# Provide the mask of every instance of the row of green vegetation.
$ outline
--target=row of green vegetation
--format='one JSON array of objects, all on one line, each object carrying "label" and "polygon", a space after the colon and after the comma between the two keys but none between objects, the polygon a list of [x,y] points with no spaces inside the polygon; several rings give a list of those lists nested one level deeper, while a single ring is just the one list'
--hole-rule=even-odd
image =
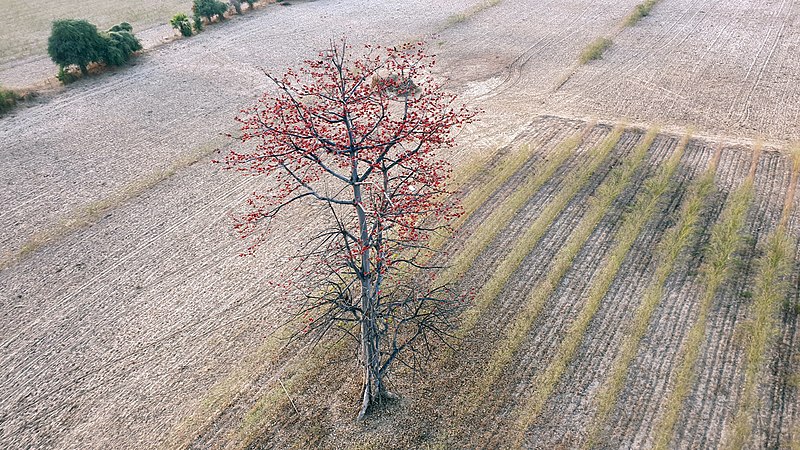
[{"label": "row of green vegetation", "polygon": [[[781,221],[776,229],[767,240],[761,256],[756,263],[758,270],[755,283],[756,289],[750,309],[750,316],[743,328],[745,347],[744,383],[738,409],[732,423],[732,432],[728,436],[725,448],[740,449],[748,445],[752,433],[754,418],[759,406],[758,389],[767,364],[767,358],[779,332],[781,307],[785,305],[789,288],[788,280],[791,270],[794,252],[796,245],[795,239],[787,229],[787,222],[793,208],[795,190],[791,187],[787,194]],[[800,165],[800,152],[794,154],[794,163],[790,186],[796,186]]]},{"label": "row of green vegetation", "polygon": [[642,3],[637,5],[631,13],[626,20],[625,25],[630,26],[634,25],[637,23],[643,18],[649,15],[652,9],[656,4],[660,0],[647,0]]},{"label": "row of green vegetation", "polygon": [[689,197],[682,207],[678,224],[668,230],[657,247],[658,265],[637,309],[620,346],[620,352],[614,361],[607,377],[596,400],[597,409],[588,431],[587,441],[584,447],[588,449],[597,446],[600,434],[607,423],[613,408],[617,401],[632,362],[636,356],[641,342],[650,324],[652,316],[664,297],[666,280],[672,274],[680,255],[686,252],[701,228],[701,215],[715,191],[714,181],[718,159],[715,157],[705,174],[689,188]]},{"label": "row of green vegetation", "polygon": [[[580,64],[585,64],[591,61],[602,59],[606,50],[612,46],[613,42],[612,38],[608,37],[599,37],[584,48],[579,57]],[[624,26],[633,26],[643,18],[649,15],[653,7],[657,4],[659,0],[646,0],[644,3],[638,4],[625,20]]]},{"label": "row of green vegetation", "polygon": [[[521,444],[524,433],[538,417],[550,396],[575,356],[589,326],[639,235],[650,220],[658,211],[664,196],[668,192],[687,145],[689,136],[687,135],[678,146],[668,161],[644,183],[645,189],[637,197],[633,205],[622,218],[620,227],[615,236],[615,243],[599,272],[590,282],[588,296],[576,319],[570,325],[553,359],[542,372],[538,373],[531,387],[531,394],[522,402],[517,419],[518,431],[517,442]],[[603,217],[614,201],[622,194],[625,184],[617,184],[616,189],[600,189],[597,205],[602,207],[594,217]],[[550,293],[554,293],[557,286],[567,271],[566,267],[561,273],[559,278],[547,286]],[[588,228],[581,238],[586,242],[594,229]],[[578,255],[577,250],[570,253],[571,259]],[[529,331],[532,324],[525,324]],[[519,349],[519,343],[514,350]]]},{"label": "row of green vegetation", "polygon": [[[705,287],[699,302],[699,313],[688,333],[687,337],[678,354],[680,362],[671,376],[672,386],[664,402],[663,412],[655,427],[655,437],[654,448],[661,449],[668,448],[685,401],[689,394],[696,376],[696,366],[706,332],[707,324],[714,300],[724,283],[731,275],[737,260],[737,255],[746,243],[743,236],[747,213],[754,196],[754,180],[755,170],[751,169],[749,176],[731,195],[721,215],[720,220],[712,229],[709,243],[704,252],[704,264],[702,268],[702,280],[699,285]],[[758,146],[753,155],[753,162],[757,161],[760,154]]]},{"label": "row of green vegetation", "polygon": [[15,91],[5,89],[0,86],[0,116],[12,110],[22,98],[20,94]]}]

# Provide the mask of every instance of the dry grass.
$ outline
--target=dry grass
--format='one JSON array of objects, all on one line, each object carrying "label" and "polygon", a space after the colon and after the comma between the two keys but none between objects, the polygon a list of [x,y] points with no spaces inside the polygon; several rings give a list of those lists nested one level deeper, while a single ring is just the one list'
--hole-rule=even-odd
[{"label": "dry grass", "polygon": [[[599,147],[591,162],[568,176],[564,183],[564,187],[558,197],[554,199],[525,232],[514,247],[497,266],[490,278],[478,293],[472,306],[464,314],[457,335],[462,338],[472,331],[483,313],[495,300],[524,259],[536,245],[548,227],[578,190],[587,182],[603,160],[612,151],[622,134],[622,127],[616,127]],[[492,233],[498,234],[508,221],[502,223],[496,222],[491,218],[485,222],[487,227],[497,228]],[[478,256],[477,241],[484,238],[476,237],[476,243],[468,244],[468,248],[463,251]],[[580,142],[576,137],[564,142],[564,148],[558,151],[576,147]],[[468,265],[457,262],[459,268],[467,269]],[[485,248],[490,241],[480,244]],[[502,211],[503,207],[499,207],[497,211]]]},{"label": "dry grass", "polygon": [[632,26],[639,22],[643,18],[649,15],[652,9],[658,2],[658,0],[647,0],[640,4],[636,5],[634,9],[631,13],[626,19],[625,24],[627,26]]},{"label": "dry grass", "polygon": [[[698,316],[689,331],[685,342],[678,353],[680,362],[672,377],[672,388],[664,402],[663,412],[655,427],[655,449],[666,449],[671,441],[684,402],[689,393],[695,378],[695,367],[704,337],[709,313],[718,290],[727,279],[735,263],[736,255],[743,243],[742,231],[744,226],[747,211],[754,195],[753,178],[755,171],[751,171],[744,183],[732,193],[723,211],[719,222],[712,228],[710,242],[704,253],[703,275],[699,285],[705,287],[700,299]],[[755,151],[752,160],[757,161],[759,152]]]},{"label": "dry grass", "polygon": [[[769,350],[779,330],[781,305],[785,301],[789,285],[786,280],[790,272],[793,260],[794,239],[786,232],[786,219],[791,214],[795,189],[791,188],[787,193],[781,221],[778,227],[767,240],[763,254],[756,263],[758,270],[755,282],[755,292],[750,310],[750,317],[744,326],[744,342],[746,342],[744,372],[744,385],[736,414],[733,420],[732,432],[729,436],[724,448],[741,449],[747,445],[752,431],[754,414],[758,406],[758,398],[757,391],[759,378],[765,368],[766,356],[770,354]],[[790,187],[795,187],[800,169],[800,153],[796,153]]]},{"label": "dry grass", "polygon": [[[570,326],[553,359],[544,371],[537,375],[531,384],[533,391],[529,397],[523,400],[519,412],[515,429],[520,431],[515,442],[522,444],[525,432],[539,415],[555,387],[575,355],[584,337],[585,333],[617,275],[629,252],[644,227],[659,209],[662,198],[669,189],[672,177],[677,169],[689,139],[688,134],[681,142],[665,165],[660,168],[658,172],[645,181],[645,190],[638,195],[632,208],[623,216],[622,223],[615,237],[616,243],[596,277],[592,279],[587,299],[577,318]],[[605,211],[622,190],[613,189],[608,191],[600,203]],[[556,288],[557,283],[547,286]]]},{"label": "dry grass", "polygon": [[531,195],[538,191],[545,182],[551,178],[558,169],[573,153],[583,140],[586,133],[592,128],[591,124],[586,127],[585,132],[576,134],[563,142],[554,150],[541,168],[526,180],[524,184],[498,206],[487,219],[483,221],[451,263],[438,277],[440,283],[445,284],[452,283],[462,276],[482,251],[486,249],[492,241],[526,203]]},{"label": "dry grass", "polygon": [[[591,208],[556,256],[544,280],[535,287],[525,299],[523,311],[518,315],[512,324],[484,370],[483,375],[467,394],[467,412],[472,411],[480,405],[523,340],[542,308],[546,299],[555,289],[559,281],[600,220],[605,214],[608,207],[627,184],[643,162],[650,146],[655,138],[657,131],[652,129],[621,167],[612,172],[607,180],[597,191],[601,193],[596,197]],[[497,296],[526,255],[533,249],[552,221],[586,183],[597,168],[588,168],[567,183],[565,188],[553,202],[552,212],[544,211],[519,243],[498,268],[490,282],[485,285],[486,297],[492,299]],[[619,127],[602,146],[614,146],[622,132]]]},{"label": "dry grass", "polygon": [[486,0],[467,10],[453,15],[449,17],[442,28],[437,31],[440,32],[444,30],[459,24],[465,22],[479,13],[499,4],[503,0]]},{"label": "dry grass", "polygon": [[224,142],[224,138],[220,137],[215,139],[193,152],[183,156],[166,169],[160,170],[132,182],[108,197],[94,202],[83,208],[50,228],[36,232],[22,244],[19,249],[9,251],[0,256],[0,270],[7,268],[25,258],[43,246],[50,244],[71,233],[91,225],[104,217],[106,213],[126,202],[137,197],[174,174],[179,170],[194,164],[212,153]]},{"label": "dry grass", "polygon": [[687,249],[692,237],[696,235],[702,210],[709,197],[715,191],[714,180],[716,167],[716,157],[705,174],[690,187],[688,198],[682,207],[678,224],[670,229],[661,240],[657,252],[656,260],[660,261],[652,279],[643,295],[642,300],[620,346],[620,352],[613,362],[607,378],[596,400],[597,410],[588,428],[588,436],[584,448],[592,448],[596,446],[601,431],[606,424],[623,386],[631,363],[636,355],[641,341],[648,328],[652,315],[664,296],[664,286],[675,265],[679,255]]},{"label": "dry grass", "polygon": [[[540,149],[530,145],[523,145],[511,154],[503,157],[501,162],[494,168],[487,178],[487,182],[482,184],[468,193],[461,201],[462,210],[463,214],[449,224],[451,229],[457,229],[482,205],[515,173]],[[449,188],[453,192],[458,191],[465,184],[483,170],[493,157],[497,154],[497,149],[485,157],[477,158],[460,169]],[[452,237],[451,233],[441,232],[433,236],[429,242],[429,247],[436,252]]]},{"label": "dry grass", "polygon": [[580,64],[585,64],[591,61],[602,59],[605,51],[610,48],[613,42],[610,38],[604,37],[599,37],[584,48],[579,57]]}]

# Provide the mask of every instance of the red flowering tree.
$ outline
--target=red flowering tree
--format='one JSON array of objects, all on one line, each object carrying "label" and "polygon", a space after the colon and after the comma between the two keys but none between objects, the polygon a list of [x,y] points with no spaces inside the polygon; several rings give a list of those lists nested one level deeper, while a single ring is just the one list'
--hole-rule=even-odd
[{"label": "red flowering tree", "polygon": [[287,205],[302,201],[323,204],[328,226],[308,243],[302,259],[311,282],[297,313],[303,314],[308,330],[322,335],[330,331],[344,332],[356,339],[365,381],[359,419],[365,415],[371,405],[393,395],[386,388],[386,375],[395,362],[416,368],[421,354],[430,355],[432,343],[446,339],[454,298],[447,286],[436,286],[432,277],[420,276],[432,269],[424,264],[428,236],[459,212],[447,199],[445,183],[450,173],[449,164],[435,152],[453,144],[453,132],[473,118],[473,113],[454,103],[455,96],[445,93],[430,74],[435,60],[427,55],[421,43],[389,48],[366,46],[366,55],[354,58],[350,46],[333,44],[316,59],[306,61],[299,70],[289,70],[281,77],[268,76],[276,88],[238,118],[246,150],[227,155],[226,167],[250,174],[265,175],[277,181],[276,189],[253,194],[248,202],[251,209],[234,223],[242,235],[254,238],[250,251],[255,251],[271,223]]}]

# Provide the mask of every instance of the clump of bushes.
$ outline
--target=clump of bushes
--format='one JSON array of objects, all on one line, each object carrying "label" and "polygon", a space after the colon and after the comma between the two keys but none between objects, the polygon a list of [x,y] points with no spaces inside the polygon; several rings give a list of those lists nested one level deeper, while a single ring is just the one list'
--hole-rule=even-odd
[{"label": "clump of bushes", "polygon": [[215,16],[221,21],[224,20],[224,14],[228,9],[228,5],[218,0],[194,0],[192,8],[195,18],[196,23],[198,17],[205,17],[210,24]]},{"label": "clump of bushes", "polygon": [[241,1],[239,0],[229,0],[230,5],[232,5],[237,14],[240,15],[242,14],[241,3]]},{"label": "clump of bushes", "polygon": [[585,64],[590,61],[602,59],[604,53],[612,44],[611,39],[601,37],[589,44],[582,52],[579,59],[581,64]]},{"label": "clump of bushes", "polygon": [[172,27],[180,32],[183,37],[189,37],[193,34],[191,22],[186,14],[180,13],[174,16],[170,21]]},{"label": "clump of bushes", "polygon": [[22,98],[18,93],[12,90],[8,90],[0,87],[0,116],[12,110]]},{"label": "clump of bushes", "polygon": [[85,20],[64,19],[53,21],[51,34],[48,40],[48,53],[53,61],[61,67],[57,78],[63,82],[71,81],[69,66],[77,66],[83,75],[88,75],[88,65],[92,63],[102,63],[112,66],[119,66],[127,62],[132,54],[142,48],[141,44],[138,39],[134,36],[132,26],[125,22],[119,24],[104,32],[99,32],[96,26]]}]

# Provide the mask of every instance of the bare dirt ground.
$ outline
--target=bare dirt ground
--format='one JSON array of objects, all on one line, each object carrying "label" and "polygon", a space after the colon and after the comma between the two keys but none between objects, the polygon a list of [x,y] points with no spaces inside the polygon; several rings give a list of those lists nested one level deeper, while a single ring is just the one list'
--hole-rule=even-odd
[{"label": "bare dirt ground", "polygon": [[[382,3],[347,0],[318,0],[263,8],[193,37],[156,48],[137,58],[134,65],[80,82],[1,118],[0,255],[8,266],[0,270],[0,447],[20,448],[287,447],[346,447],[364,442],[404,448],[446,443],[457,446],[507,446],[516,432],[528,448],[585,446],[596,399],[655,265],[653,249],[675,222],[687,190],[721,145],[714,200],[703,209],[702,226],[666,282],[664,301],[657,306],[599,442],[608,447],[652,446],[665,395],[673,388],[678,351],[697,315],[703,253],[730,192],[747,177],[753,145],[747,138],[762,136],[768,143],[755,172],[755,198],[747,213],[746,240],[734,278],[716,295],[704,332],[695,375],[670,443],[676,447],[717,447],[728,438],[741,393],[743,354],[740,331],[748,318],[756,258],[779,219],[791,178],[791,160],[778,144],[800,138],[800,63],[792,56],[800,30],[797,5],[792,0],[757,2],[663,0],[643,21],[620,32],[603,59],[578,68],[576,58],[585,45],[615,28],[638,2],[571,0],[556,1],[504,0],[495,5],[468,1]],[[487,110],[481,122],[463,131],[453,155],[456,165],[510,143],[535,145],[539,151],[469,219],[446,250],[456,254],[485,217],[541,166],[549,151],[593,117],[600,118],[577,150],[529,200],[467,272],[468,287],[479,287],[558,193],[569,186],[569,174],[583,167],[617,120],[664,125],[643,163],[587,239],[481,408],[464,416],[459,398],[480,376],[529,290],[552,269],[554,256],[591,209],[592,200],[643,138],[644,130],[631,127],[556,218],[459,350],[456,360],[441,361],[421,386],[395,381],[404,403],[364,425],[353,424],[355,375],[338,359],[304,376],[300,357],[271,350],[270,337],[280,323],[280,303],[264,281],[292,275],[287,259],[316,223],[314,210],[298,208],[257,258],[236,258],[242,244],[230,233],[228,217],[262,181],[222,173],[203,155],[226,143],[218,134],[233,130],[232,117],[266,87],[261,68],[277,71],[296,64],[344,33],[354,43],[392,44],[425,36],[439,59],[439,74],[472,105]],[[637,238],[533,425],[516,431],[513,423],[527,397],[539,387],[531,384],[552,362],[627,219],[625,212],[678,145],[680,127],[697,127],[664,199]],[[798,424],[796,310],[786,306],[768,372],[761,379],[753,442],[760,446],[787,447]],[[787,305],[797,304],[800,274],[796,245]],[[800,236],[800,194],[786,228],[791,236]],[[287,383],[300,416],[279,390],[278,377]],[[0,76],[31,55],[33,50],[0,66]],[[17,258],[28,243],[44,236],[44,244]],[[483,172],[464,189],[490,181]],[[258,404],[261,423],[248,429]],[[248,362],[264,353],[265,364]],[[90,224],[68,225],[87,217]]]}]

